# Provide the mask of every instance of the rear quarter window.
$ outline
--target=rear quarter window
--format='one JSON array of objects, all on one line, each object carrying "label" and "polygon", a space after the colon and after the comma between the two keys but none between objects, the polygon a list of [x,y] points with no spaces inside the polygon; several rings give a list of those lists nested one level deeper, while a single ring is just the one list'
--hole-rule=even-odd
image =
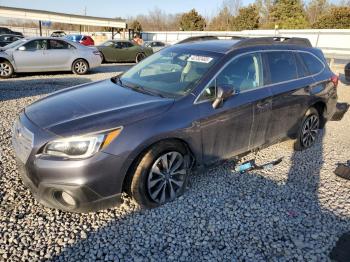
[{"label": "rear quarter window", "polygon": [[324,64],[318,59],[313,55],[309,53],[303,52],[301,52],[299,53],[308,71],[309,75],[314,75],[320,73],[324,68]]},{"label": "rear quarter window", "polygon": [[287,51],[275,51],[273,52],[268,52],[266,53],[268,65],[269,65],[270,73],[270,82],[273,84],[291,80],[299,78],[298,77],[298,73],[296,64],[296,60],[294,55],[293,52]]}]

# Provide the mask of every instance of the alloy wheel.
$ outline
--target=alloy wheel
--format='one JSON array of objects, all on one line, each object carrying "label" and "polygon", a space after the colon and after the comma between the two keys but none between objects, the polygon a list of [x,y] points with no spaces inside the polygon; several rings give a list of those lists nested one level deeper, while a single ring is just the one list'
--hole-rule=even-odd
[{"label": "alloy wheel", "polygon": [[11,75],[12,71],[12,70],[9,64],[5,63],[0,63],[0,76],[6,77]]},{"label": "alloy wheel", "polygon": [[147,187],[148,193],[151,199],[156,203],[161,204],[174,200],[179,194],[184,185],[187,171],[185,166],[185,162],[183,156],[177,152],[173,151],[164,154],[159,157],[154,163],[149,173],[147,183]]},{"label": "alloy wheel", "polygon": [[138,63],[144,59],[145,57],[146,56],[142,53],[139,53],[136,57],[136,62]]},{"label": "alloy wheel", "polygon": [[319,128],[319,117],[313,114],[308,117],[303,124],[301,141],[304,147],[310,147],[315,141],[316,140]]},{"label": "alloy wheel", "polygon": [[87,67],[86,63],[82,61],[79,61],[75,63],[74,68],[77,73],[82,74],[86,72],[87,71]]}]

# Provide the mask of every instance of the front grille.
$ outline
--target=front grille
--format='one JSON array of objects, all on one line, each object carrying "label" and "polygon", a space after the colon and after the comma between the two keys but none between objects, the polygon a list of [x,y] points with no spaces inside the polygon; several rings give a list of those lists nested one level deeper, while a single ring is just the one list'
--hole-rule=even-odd
[{"label": "front grille", "polygon": [[33,133],[31,132],[25,127],[22,124],[18,119],[15,123],[13,128],[12,141],[15,152],[19,160],[21,160],[25,164],[31,152],[33,147],[34,137]]}]

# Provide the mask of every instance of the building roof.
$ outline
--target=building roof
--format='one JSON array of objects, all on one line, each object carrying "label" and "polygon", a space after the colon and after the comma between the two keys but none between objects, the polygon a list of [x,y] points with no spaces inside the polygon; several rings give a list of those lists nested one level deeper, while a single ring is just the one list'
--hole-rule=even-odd
[{"label": "building roof", "polygon": [[59,22],[63,23],[84,25],[99,26],[121,28],[126,28],[126,24],[125,20],[121,19],[108,18],[89,16],[62,13],[40,10],[20,8],[8,7],[4,6],[0,6],[0,17],[4,17],[22,19],[39,20],[44,21]]}]

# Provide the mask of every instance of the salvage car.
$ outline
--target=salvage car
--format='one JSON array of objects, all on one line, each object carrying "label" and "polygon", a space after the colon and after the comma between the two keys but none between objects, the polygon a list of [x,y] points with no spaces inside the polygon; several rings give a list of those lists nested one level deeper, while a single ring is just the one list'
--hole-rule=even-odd
[{"label": "salvage car", "polygon": [[137,63],[141,61],[146,57],[154,53],[151,47],[146,47],[137,45],[127,40],[109,40],[98,46],[97,45],[98,50],[102,53],[104,62],[135,62]]},{"label": "salvage car", "polygon": [[79,44],[62,39],[47,37],[38,37],[34,38],[24,38],[16,41],[0,49],[0,78],[10,78],[14,73],[31,72],[69,71],[80,75],[88,73],[90,69],[100,66],[102,61],[100,53],[96,48],[86,47]]},{"label": "salvage car", "polygon": [[126,191],[143,207],[153,208],[173,200],[184,192],[191,169],[201,167],[287,139],[295,139],[295,150],[304,150],[314,145],[319,131],[336,111],[338,78],[329,68],[321,51],[312,47],[307,39],[252,38],[239,40],[212,40],[175,45],[162,50],[147,58],[121,75],[102,81],[82,85],[57,92],[26,107],[14,124],[13,143],[23,181],[31,190],[36,198],[46,206],[74,212],[85,212],[109,207],[121,203],[121,194]]}]

